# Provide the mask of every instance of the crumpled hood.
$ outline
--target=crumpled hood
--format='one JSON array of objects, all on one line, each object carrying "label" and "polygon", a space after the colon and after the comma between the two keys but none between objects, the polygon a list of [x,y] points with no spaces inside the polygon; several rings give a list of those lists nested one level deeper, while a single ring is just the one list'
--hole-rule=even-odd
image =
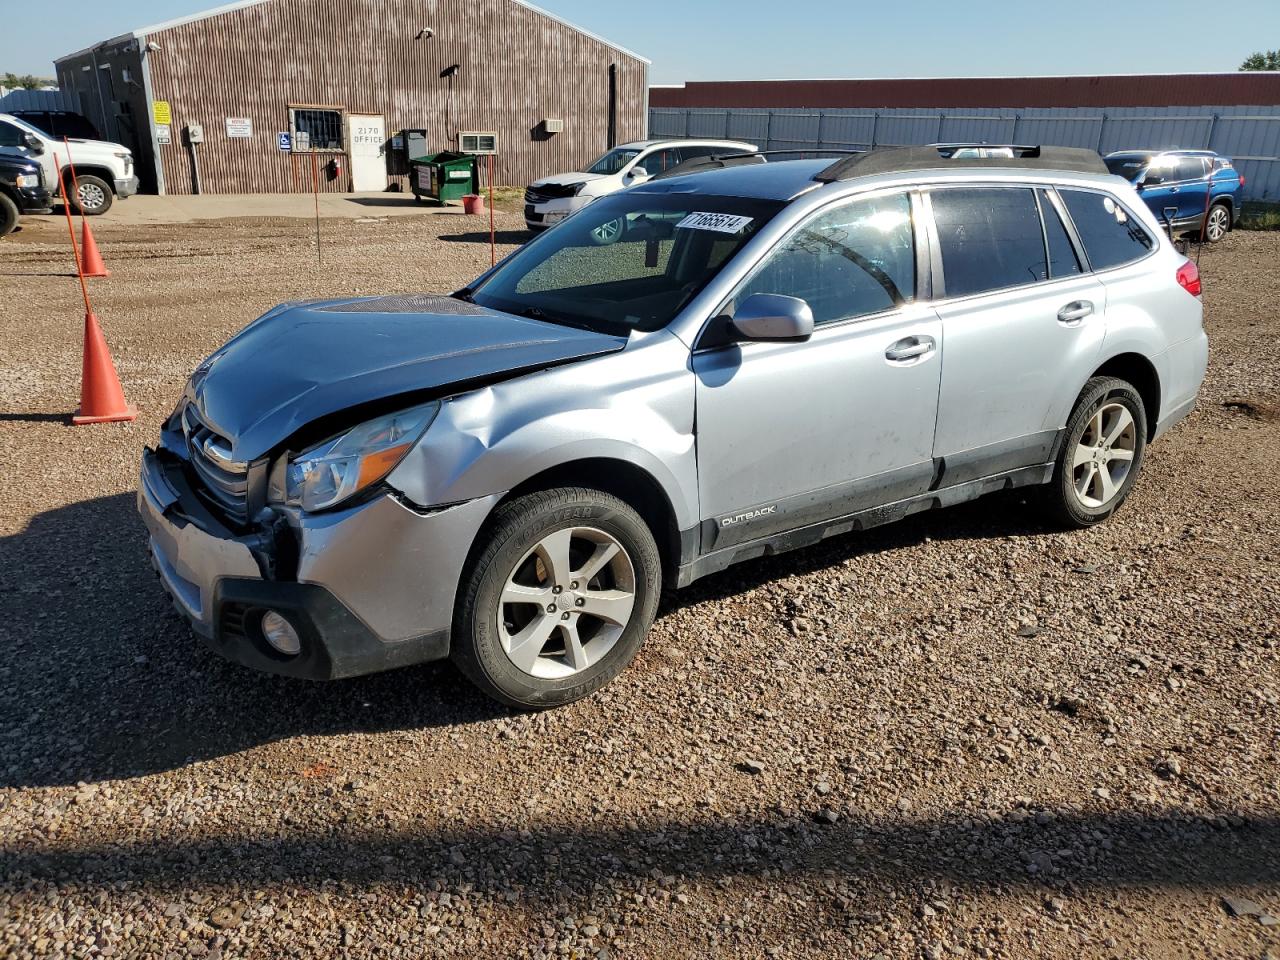
[{"label": "crumpled hood", "polygon": [[503,377],[622,349],[626,339],[519,317],[442,296],[410,296],[284,304],[251,324],[199,366],[188,383],[185,394],[209,427],[231,442],[234,460],[256,460],[308,423],[356,405],[399,395]]},{"label": "crumpled hood", "polygon": [[567,172],[542,178],[533,182],[530,187],[549,186],[565,186],[588,182],[604,178],[605,175],[585,172]]}]

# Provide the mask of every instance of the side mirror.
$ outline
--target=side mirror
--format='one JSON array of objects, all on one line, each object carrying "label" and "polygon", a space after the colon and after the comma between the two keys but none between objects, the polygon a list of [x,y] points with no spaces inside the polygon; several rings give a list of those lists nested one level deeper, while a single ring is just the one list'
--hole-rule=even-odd
[{"label": "side mirror", "polygon": [[27,149],[34,155],[43,155],[44,149],[42,141],[31,133],[24,133],[24,143]]},{"label": "side mirror", "polygon": [[640,182],[650,178],[649,172],[641,166],[636,165],[628,172],[627,177],[633,182]]},{"label": "side mirror", "polygon": [[1138,180],[1140,181],[1135,181],[1133,185],[1136,191],[1140,193],[1144,191],[1146,184],[1144,180]]},{"label": "side mirror", "polygon": [[814,332],[814,321],[811,307],[802,299],[783,295],[759,293],[750,296],[737,307],[731,322],[732,329],[745,340],[758,341],[806,341]]}]

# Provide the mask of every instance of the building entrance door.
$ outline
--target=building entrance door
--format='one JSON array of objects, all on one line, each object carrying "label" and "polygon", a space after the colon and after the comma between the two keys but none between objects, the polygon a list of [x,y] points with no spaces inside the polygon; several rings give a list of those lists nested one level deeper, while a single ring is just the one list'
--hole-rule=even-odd
[{"label": "building entrance door", "polygon": [[380,115],[348,114],[348,139],[353,192],[386,190],[387,182],[387,170],[385,154],[386,135],[384,117]]}]

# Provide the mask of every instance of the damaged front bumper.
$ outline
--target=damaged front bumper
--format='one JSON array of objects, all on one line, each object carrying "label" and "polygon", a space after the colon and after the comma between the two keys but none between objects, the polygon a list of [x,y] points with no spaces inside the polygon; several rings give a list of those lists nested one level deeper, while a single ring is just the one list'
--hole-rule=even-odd
[{"label": "damaged front bumper", "polygon": [[[313,679],[331,679],[368,673],[446,657],[457,587],[469,549],[497,497],[488,497],[433,511],[414,510],[388,492],[346,510],[310,515],[295,511],[283,514],[277,529],[236,534],[207,509],[189,483],[182,460],[168,450],[143,451],[137,506],[149,533],[152,563],[177,609],[215,651],[233,661],[268,672]],[[265,639],[259,623],[268,610],[286,617],[301,637],[301,652],[290,656],[277,652]],[[289,538],[293,560],[281,558],[281,537]]]}]

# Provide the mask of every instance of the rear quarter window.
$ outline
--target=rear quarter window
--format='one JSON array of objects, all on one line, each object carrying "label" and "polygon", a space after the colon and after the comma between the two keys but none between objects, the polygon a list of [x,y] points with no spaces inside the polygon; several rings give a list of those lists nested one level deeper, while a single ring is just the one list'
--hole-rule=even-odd
[{"label": "rear quarter window", "polygon": [[1155,246],[1155,242],[1137,218],[1110,195],[1098,192],[1060,188],[1059,193],[1063,200],[1082,242],[1092,270],[1103,270],[1137,261],[1147,255]]}]

